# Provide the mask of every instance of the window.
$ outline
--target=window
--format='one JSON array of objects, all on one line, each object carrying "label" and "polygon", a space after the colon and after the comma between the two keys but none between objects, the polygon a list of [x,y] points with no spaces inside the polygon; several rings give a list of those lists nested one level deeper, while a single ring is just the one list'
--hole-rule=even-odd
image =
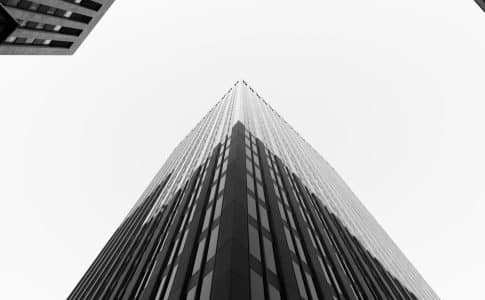
[{"label": "window", "polygon": [[218,192],[220,192],[224,189],[226,178],[226,176],[222,177],[220,182]]},{"label": "window", "polygon": [[186,300],[193,300],[195,299],[196,287],[195,285],[193,288],[192,286],[192,289],[188,292]]},{"label": "window", "polygon": [[204,238],[199,244],[197,251],[196,257],[192,274],[194,274],[199,271],[199,270],[201,266],[202,257],[206,239]]},{"label": "window", "polygon": [[270,230],[269,227],[267,212],[265,208],[261,205],[259,205],[260,211],[261,221],[262,227],[269,231]]},{"label": "window", "polygon": [[254,300],[263,300],[265,299],[264,295],[264,291],[263,282],[261,276],[253,270],[251,269],[250,281],[251,283],[251,299]]},{"label": "window", "polygon": [[215,210],[213,218],[213,220],[215,220],[220,216],[222,207],[223,199],[223,198],[224,197],[220,196],[217,201]]},{"label": "window", "polygon": [[313,299],[318,299],[318,298],[313,282],[312,278],[309,274],[305,272],[305,275],[307,280],[311,295]]},{"label": "window", "polygon": [[247,174],[247,186],[250,191],[254,193],[255,192],[254,187],[253,177],[249,174]]},{"label": "window", "polygon": [[296,246],[297,244],[297,249],[299,253],[302,260],[306,263],[307,263],[303,250],[301,243],[299,238],[295,236]]},{"label": "window", "polygon": [[212,277],[213,273],[211,270],[211,272],[207,274],[204,278],[202,285],[201,293],[200,296],[200,300],[209,300],[210,298],[211,289]]},{"label": "window", "polygon": [[249,224],[249,238],[250,250],[250,254],[254,256],[257,260],[261,261],[260,254],[260,249],[259,238],[257,229],[253,226]]},{"label": "window", "polygon": [[266,265],[267,268],[271,270],[274,274],[277,274],[275,263],[274,254],[271,241],[265,237],[263,240],[265,257]]},{"label": "window", "polygon": [[295,274],[300,295],[303,299],[308,299],[306,292],[300,268],[297,264],[293,262],[293,266]]},{"label": "window", "polygon": [[[272,300],[279,300],[281,299],[279,291],[273,286],[270,283],[269,288],[269,299]],[[187,300],[189,300],[188,298]]]},{"label": "window", "polygon": [[203,227],[202,231],[206,230],[209,224],[210,216],[210,211],[211,207],[210,205],[207,209],[203,225]]},{"label": "window", "polygon": [[206,261],[207,261],[214,256],[216,249],[218,234],[219,230],[219,226],[217,226],[217,227],[213,229],[211,235],[209,244],[209,248]]},{"label": "window", "polygon": [[254,197],[253,197],[249,194],[247,195],[248,201],[248,214],[256,220],[257,220],[256,203]]},{"label": "window", "polygon": [[285,227],[284,229],[289,249],[294,253],[295,253],[295,249],[289,232],[287,228]]},{"label": "window", "polygon": [[[168,300],[171,290],[175,276],[176,273],[178,268],[178,265],[176,265],[173,270],[171,274],[169,282],[167,288],[165,292],[165,295],[164,300]],[[161,284],[160,288],[164,287]]]},{"label": "window", "polygon": [[282,206],[281,202],[278,202],[278,206],[280,213],[281,216],[284,221],[287,221],[283,206]]},{"label": "window", "polygon": [[265,198],[264,200],[264,194],[262,185],[258,182],[257,183],[257,190],[258,196],[264,203]]}]

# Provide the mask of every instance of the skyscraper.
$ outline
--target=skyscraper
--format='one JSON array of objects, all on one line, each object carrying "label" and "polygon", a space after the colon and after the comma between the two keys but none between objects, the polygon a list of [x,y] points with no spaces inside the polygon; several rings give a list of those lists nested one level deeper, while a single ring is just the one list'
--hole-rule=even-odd
[{"label": "skyscraper", "polygon": [[0,54],[73,54],[114,1],[112,0],[0,0]]},{"label": "skyscraper", "polygon": [[173,152],[71,294],[68,299],[268,299],[272,300],[283,299],[439,299],[432,290],[329,164],[249,86],[244,82],[237,82],[185,138]]}]

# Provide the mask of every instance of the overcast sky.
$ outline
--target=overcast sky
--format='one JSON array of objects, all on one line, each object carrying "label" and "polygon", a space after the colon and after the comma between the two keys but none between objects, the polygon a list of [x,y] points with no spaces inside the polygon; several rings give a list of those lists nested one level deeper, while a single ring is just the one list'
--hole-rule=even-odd
[{"label": "overcast sky", "polygon": [[484,177],[485,163],[485,15],[472,0],[460,0],[274,1],[157,1],[134,2],[117,0],[75,55],[71,57],[0,57],[0,237],[0,299],[65,299],[172,150],[237,79],[245,79],[311,144],[331,163],[442,299],[479,299],[483,292],[485,205]]}]

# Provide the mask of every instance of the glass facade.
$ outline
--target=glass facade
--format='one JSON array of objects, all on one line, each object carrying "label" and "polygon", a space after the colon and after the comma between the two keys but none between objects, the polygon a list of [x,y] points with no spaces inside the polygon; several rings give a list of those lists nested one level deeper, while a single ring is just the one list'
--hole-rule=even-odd
[{"label": "glass facade", "polygon": [[175,149],[102,251],[71,294],[69,299],[280,299],[439,299],[335,172],[265,101],[244,82],[237,82]]}]

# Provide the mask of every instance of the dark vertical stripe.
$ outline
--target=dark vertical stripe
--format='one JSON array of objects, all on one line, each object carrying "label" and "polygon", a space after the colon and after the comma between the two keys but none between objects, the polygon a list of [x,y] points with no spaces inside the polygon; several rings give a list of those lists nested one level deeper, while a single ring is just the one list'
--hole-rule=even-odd
[{"label": "dark vertical stripe", "polygon": [[239,122],[233,127],[232,131],[225,187],[223,197],[224,200],[220,218],[220,224],[219,239],[216,250],[213,282],[211,299],[219,300],[217,299],[245,300],[249,299],[249,293],[250,289],[249,280],[248,227],[246,189],[246,178],[244,144],[244,126]]}]

